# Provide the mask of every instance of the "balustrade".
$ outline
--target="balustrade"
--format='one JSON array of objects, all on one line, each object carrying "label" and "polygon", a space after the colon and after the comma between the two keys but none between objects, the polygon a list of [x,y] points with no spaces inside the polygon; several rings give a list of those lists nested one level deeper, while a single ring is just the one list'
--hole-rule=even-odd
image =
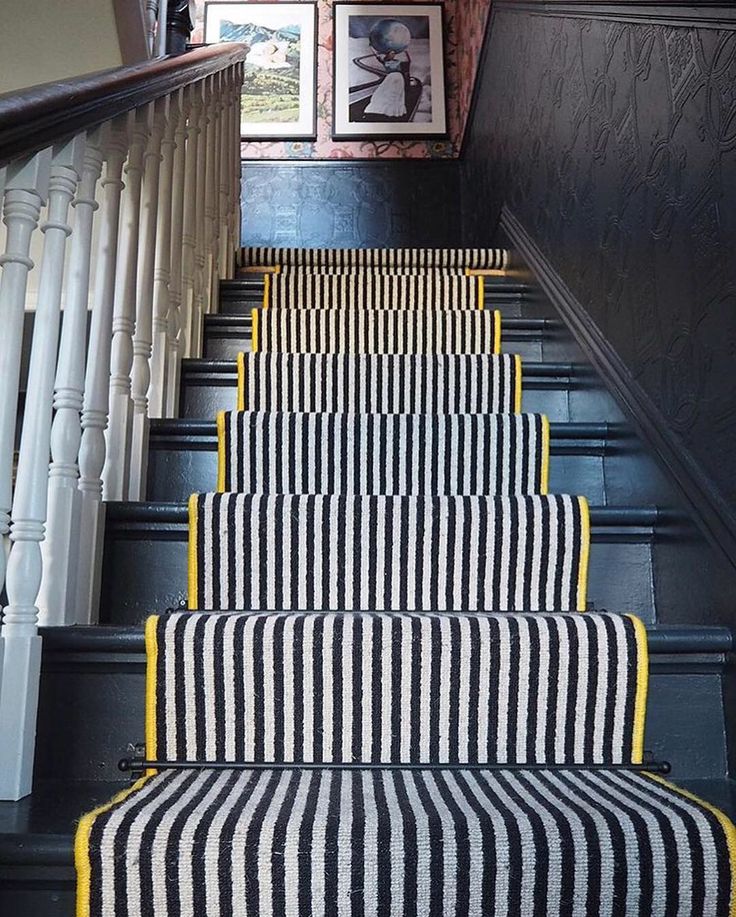
[{"label": "balustrade", "polygon": [[[222,45],[0,99],[0,200],[5,231],[0,267],[0,588],[7,598],[0,625],[0,798],[19,798],[30,791],[40,664],[39,622],[49,626],[97,621],[106,500],[145,498],[148,417],[176,416],[180,357],[200,355],[203,315],[214,307],[217,280],[233,265],[240,235],[232,217],[239,207],[239,163],[235,148],[244,45]],[[20,380],[24,315],[29,301],[29,278],[38,285],[27,383]],[[35,271],[32,256],[37,232],[42,256]],[[14,470],[16,433],[20,432],[20,449]]]}]

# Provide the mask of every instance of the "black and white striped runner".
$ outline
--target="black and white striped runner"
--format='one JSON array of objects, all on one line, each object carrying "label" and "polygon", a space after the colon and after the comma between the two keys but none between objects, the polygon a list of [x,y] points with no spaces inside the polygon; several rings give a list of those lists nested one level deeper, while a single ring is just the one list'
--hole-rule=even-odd
[{"label": "black and white striped runner", "polygon": [[549,423],[543,415],[515,414],[464,415],[340,414],[285,412],[221,412],[218,416],[218,490],[251,493],[398,495],[514,495],[547,493],[549,452]]},{"label": "black and white striped runner", "polygon": [[354,613],[322,614],[316,613],[176,614],[148,621],[156,688],[155,752],[159,760],[189,761],[418,763],[579,764],[616,764],[641,760],[647,661],[645,632],[638,620],[618,615]]},{"label": "black and white striped runner", "polygon": [[484,305],[484,278],[454,274],[431,272],[414,275],[364,272],[360,274],[316,274],[301,272],[265,277],[264,306],[268,308],[359,309],[423,310],[482,309]]},{"label": "black and white striped runner", "polygon": [[376,355],[247,353],[238,356],[238,406],[240,410],[348,413],[474,414],[519,412],[521,408],[522,365],[520,358],[509,355]]},{"label": "black and white striped runner", "polygon": [[486,497],[417,497],[292,495],[195,494],[190,501],[189,607],[208,610],[551,611],[585,610],[589,535],[588,503],[582,498],[566,496]]},{"label": "black and white striped runner", "polygon": [[444,268],[502,269],[506,267],[509,253],[502,249],[479,249],[475,248],[453,249],[417,248],[391,249],[380,248],[364,249],[318,249],[300,248],[246,247],[241,250],[241,264],[245,267],[287,265],[310,267],[315,266],[356,267],[412,267],[421,269]]}]

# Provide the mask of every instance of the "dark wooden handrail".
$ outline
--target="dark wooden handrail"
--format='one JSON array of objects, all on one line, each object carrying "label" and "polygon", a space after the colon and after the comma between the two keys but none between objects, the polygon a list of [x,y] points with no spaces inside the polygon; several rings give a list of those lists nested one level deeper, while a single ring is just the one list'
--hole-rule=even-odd
[{"label": "dark wooden handrail", "polygon": [[29,155],[140,106],[169,94],[182,87],[202,79],[244,59],[248,45],[236,43],[222,43],[129,66],[110,69],[63,81],[41,84],[22,91],[0,95],[0,168],[20,157]]}]

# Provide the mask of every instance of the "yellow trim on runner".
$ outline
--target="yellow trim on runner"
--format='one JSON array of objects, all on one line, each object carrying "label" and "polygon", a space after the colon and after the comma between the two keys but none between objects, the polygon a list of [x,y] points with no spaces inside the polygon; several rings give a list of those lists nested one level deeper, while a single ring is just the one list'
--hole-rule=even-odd
[{"label": "yellow trim on runner", "polygon": [[258,353],[258,335],[259,327],[258,322],[259,310],[255,307],[252,311],[251,319],[252,323],[251,336],[251,353]]},{"label": "yellow trim on runner", "polygon": [[217,492],[221,493],[225,492],[226,448],[225,425],[225,411],[218,411],[217,416],[218,454],[217,488]]},{"label": "yellow trim on runner", "polygon": [[522,407],[522,383],[523,377],[521,356],[517,354],[514,355],[515,367],[515,381],[514,404],[514,413],[521,413]]},{"label": "yellow trim on runner", "polygon": [[549,491],[550,444],[550,425],[548,417],[543,414],[541,419],[542,425],[542,462],[540,487],[541,495],[547,495]]},{"label": "yellow trim on runner", "polygon": [[245,356],[243,352],[237,354],[237,410],[241,411],[245,410],[245,395],[244,391],[245,383]]},{"label": "yellow trim on runner", "polygon": [[646,712],[648,692],[649,670],[649,664],[648,643],[646,629],[642,621],[636,616],[630,614],[626,616],[633,622],[637,647],[637,681],[635,701],[631,759],[633,764],[642,764],[644,755],[644,747]]},{"label": "yellow trim on runner", "polygon": [[590,526],[589,505],[587,499],[581,496],[577,498],[581,509],[581,549],[579,569],[578,591],[577,602],[577,610],[581,612],[585,612],[587,604],[588,571],[590,547]]}]

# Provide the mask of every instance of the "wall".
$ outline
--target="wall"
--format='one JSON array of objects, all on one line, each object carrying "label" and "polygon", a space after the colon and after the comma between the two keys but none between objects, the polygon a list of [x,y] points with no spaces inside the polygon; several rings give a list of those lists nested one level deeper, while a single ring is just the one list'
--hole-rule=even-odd
[{"label": "wall", "polygon": [[[242,157],[248,159],[334,159],[357,158],[450,158],[457,155],[461,144],[490,0],[445,0],[446,45],[445,50],[449,132],[447,141],[359,141],[334,143],[331,138],[332,106],[332,0],[318,0],[319,27],[318,44],[318,136],[316,142],[242,143]],[[192,41],[203,41],[204,0],[197,0],[196,23]]]},{"label": "wall", "polygon": [[142,60],[146,56],[142,17],[138,0],[73,0],[61,4],[45,0],[1,0],[2,24],[0,31],[0,94],[47,82],[65,79]]},{"label": "wall", "polygon": [[677,453],[706,504],[736,538],[736,370],[736,8],[705,4],[691,7],[566,2],[557,13],[555,3],[497,1],[463,168],[464,229],[466,245],[491,240],[502,204],[509,208],[621,362],[634,390],[644,392],[670,445],[670,455]]},{"label": "wall", "polygon": [[313,247],[448,246],[456,245],[459,237],[459,165],[456,161],[407,160],[399,162],[247,162],[242,165],[242,236],[244,245],[305,246]]}]

